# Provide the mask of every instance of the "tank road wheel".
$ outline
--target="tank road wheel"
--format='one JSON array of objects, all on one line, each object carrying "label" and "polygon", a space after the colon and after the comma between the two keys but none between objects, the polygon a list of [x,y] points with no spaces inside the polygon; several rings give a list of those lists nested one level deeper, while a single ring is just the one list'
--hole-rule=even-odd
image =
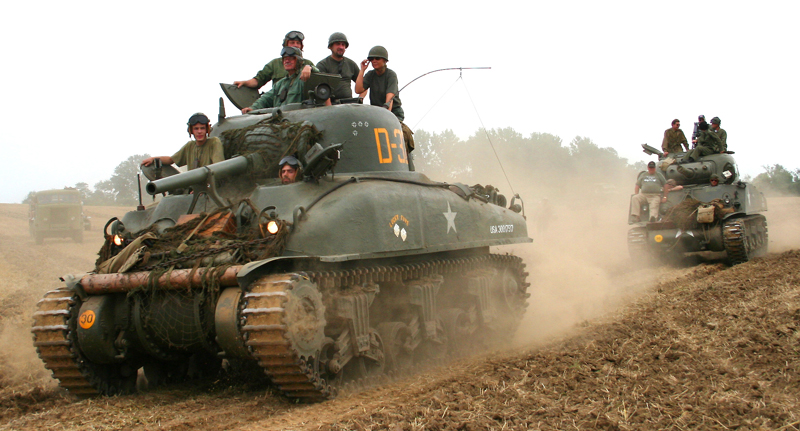
[{"label": "tank road wheel", "polygon": [[411,335],[409,330],[405,323],[399,322],[386,322],[378,325],[377,330],[384,342],[387,370],[397,373],[401,373],[405,372],[411,368],[413,363],[413,351]]},{"label": "tank road wheel", "polygon": [[654,260],[654,256],[647,243],[647,230],[643,227],[634,227],[628,231],[627,239],[629,255],[633,263],[638,266],[647,266],[652,264]]},{"label": "tank road wheel", "polygon": [[448,350],[451,355],[456,356],[462,356],[471,354],[476,347],[475,333],[478,327],[477,322],[477,318],[474,314],[458,308],[449,308],[441,311],[441,316],[448,342]]},{"label": "tank road wheel", "polygon": [[527,306],[527,299],[529,295],[525,292],[526,286],[521,268],[517,268],[506,266],[500,273],[496,281],[499,285],[497,291],[500,295],[501,299],[500,308],[500,314],[502,325],[506,331],[513,333],[520,322]]},{"label": "tank road wheel", "polygon": [[32,331],[34,335],[34,345],[46,368],[52,371],[54,377],[59,380],[59,385],[73,394],[83,396],[124,394],[134,392],[136,383],[138,366],[129,361],[110,364],[91,363],[82,353],[78,342],[77,331],[78,324],[91,326],[93,320],[88,316],[78,316],[82,304],[77,295],[64,287],[47,293],[43,299],[37,304]]},{"label": "tank road wheel", "polygon": [[318,361],[324,346],[325,308],[317,285],[301,274],[275,274],[260,278],[249,286],[249,291],[242,295],[241,328],[242,336],[252,355],[274,383],[290,398],[314,401],[334,397],[333,389],[324,381]]},{"label": "tank road wheel", "polygon": [[440,365],[447,355],[447,340],[448,338],[442,321],[437,319],[435,322],[435,337],[423,340],[416,350],[416,355],[417,361],[423,363],[428,361],[435,366]]},{"label": "tank road wheel", "polygon": [[369,334],[370,338],[370,348],[361,355],[354,358],[344,367],[344,381],[352,380],[360,384],[368,384],[369,381],[383,374],[386,366],[386,359],[383,340],[378,331],[371,329]]}]

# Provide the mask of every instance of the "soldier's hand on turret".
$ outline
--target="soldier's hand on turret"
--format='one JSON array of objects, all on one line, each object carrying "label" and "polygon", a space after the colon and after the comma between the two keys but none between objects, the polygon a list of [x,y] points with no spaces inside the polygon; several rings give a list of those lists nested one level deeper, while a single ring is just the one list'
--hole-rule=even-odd
[{"label": "soldier's hand on turret", "polygon": [[256,88],[258,83],[256,79],[254,78],[249,79],[251,80],[241,81],[235,81],[232,83],[238,87],[236,88],[241,88],[242,86],[246,86],[252,88]]},{"label": "soldier's hand on turret", "polygon": [[300,74],[300,80],[304,82],[308,80],[310,76],[311,72],[311,66],[307,65],[302,69],[302,70]]},{"label": "soldier's hand on turret", "polygon": [[245,114],[249,112],[253,111],[253,109],[249,107],[248,107],[241,109],[242,114]]},{"label": "soldier's hand on turret", "polygon": [[149,166],[153,161],[156,158],[154,157],[150,157],[146,159],[144,159],[141,163],[141,165],[145,166]]}]

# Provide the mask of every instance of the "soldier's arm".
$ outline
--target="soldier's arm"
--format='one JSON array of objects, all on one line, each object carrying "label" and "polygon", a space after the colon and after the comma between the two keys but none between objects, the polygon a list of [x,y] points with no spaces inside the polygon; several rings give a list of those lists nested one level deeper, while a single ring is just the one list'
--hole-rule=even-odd
[{"label": "soldier's arm", "polygon": [[369,60],[363,60],[360,65],[360,69],[356,81],[356,87],[355,91],[360,94],[365,93],[369,86],[365,86],[364,79],[364,75],[366,70],[369,65]]},{"label": "soldier's arm", "polygon": [[150,157],[146,159],[144,159],[141,163],[141,165],[146,166],[150,166],[148,165],[152,164],[155,159],[160,159],[162,163],[162,164],[167,165],[174,163],[174,162],[171,156],[159,156],[155,157]]},{"label": "soldier's arm", "polygon": [[664,133],[664,136],[662,140],[662,150],[666,156],[667,153],[668,145],[668,144],[668,131],[667,129]]}]

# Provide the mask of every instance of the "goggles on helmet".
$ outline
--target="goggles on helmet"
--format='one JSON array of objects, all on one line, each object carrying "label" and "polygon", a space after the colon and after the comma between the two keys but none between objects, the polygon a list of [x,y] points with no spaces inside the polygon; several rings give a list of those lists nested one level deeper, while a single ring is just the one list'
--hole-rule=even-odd
[{"label": "goggles on helmet", "polygon": [[202,113],[197,113],[193,115],[192,115],[187,123],[187,125],[192,126],[196,124],[209,124],[210,122],[209,118],[206,115]]},{"label": "goggles on helmet", "polygon": [[290,31],[290,32],[286,34],[286,40],[297,40],[302,41],[304,40],[304,36],[302,32],[296,31]]},{"label": "goggles on helmet", "polygon": [[281,57],[290,56],[296,56],[294,57],[301,55],[298,53],[299,49],[298,48],[290,47],[286,47],[282,48],[281,53]]},{"label": "goggles on helmet", "polygon": [[300,163],[294,156],[287,156],[283,158],[282,158],[278,165],[281,167],[287,164],[295,168],[299,167]]}]

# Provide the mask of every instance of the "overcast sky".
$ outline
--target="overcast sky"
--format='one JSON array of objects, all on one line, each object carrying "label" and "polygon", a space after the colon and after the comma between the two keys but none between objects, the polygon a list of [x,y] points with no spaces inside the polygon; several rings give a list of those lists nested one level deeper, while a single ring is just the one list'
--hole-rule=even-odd
[{"label": "overcast sky", "polygon": [[[216,119],[221,82],[249,79],[268,61],[278,56],[285,32],[298,29],[306,35],[304,55],[315,63],[328,55],[327,38],[334,31],[344,32],[351,43],[346,55],[358,63],[375,44],[388,49],[390,67],[398,74],[401,87],[419,75],[439,68],[484,66],[492,70],[465,71],[458,82],[459,71],[437,72],[414,82],[400,94],[409,127],[435,132],[451,129],[465,139],[482,125],[488,128],[511,127],[524,135],[539,131],[559,135],[566,145],[576,136],[588,137],[601,147],[612,147],[631,161],[649,160],[639,147],[643,142],[659,147],[664,130],[678,117],[688,137],[698,114],[720,117],[741,170],[754,176],[765,166],[779,163],[790,169],[800,168],[800,140],[792,125],[799,119],[800,73],[798,54],[800,2],[688,1],[651,2],[627,1],[475,2],[473,7],[464,2],[350,2],[299,2],[295,19],[287,20],[289,2],[184,1],[49,1],[31,2],[3,1],[0,16],[2,99],[0,107],[5,130],[0,136],[5,166],[0,171],[0,202],[20,202],[28,192],[108,179],[121,161],[134,154],[171,155],[189,139],[185,124],[191,114],[199,110]],[[229,116],[238,111],[226,101]]]}]

